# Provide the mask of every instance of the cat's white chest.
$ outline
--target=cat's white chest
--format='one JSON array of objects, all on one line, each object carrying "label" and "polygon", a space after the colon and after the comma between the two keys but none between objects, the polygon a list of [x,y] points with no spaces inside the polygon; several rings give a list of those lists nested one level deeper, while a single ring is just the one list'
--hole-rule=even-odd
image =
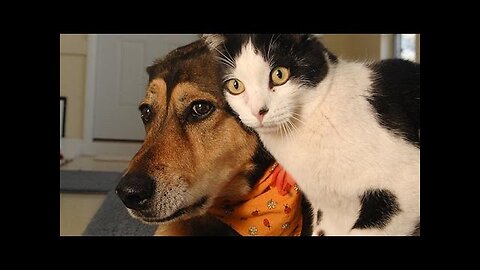
[{"label": "cat's white chest", "polygon": [[360,204],[354,182],[353,171],[348,167],[352,165],[348,162],[341,162],[346,159],[343,155],[339,148],[333,149],[328,146],[340,144],[337,140],[324,135],[322,140],[318,140],[312,139],[312,136],[320,136],[320,134],[313,132],[299,132],[294,140],[282,142],[278,141],[266,144],[267,147],[282,165],[293,175],[302,191],[310,201],[313,207],[314,213],[314,229],[318,210],[321,210],[322,216],[322,221],[321,225],[322,229],[330,235],[339,235],[346,234],[351,228],[358,216],[360,208]]},{"label": "cat's white chest", "polygon": [[[260,136],[269,150],[277,159],[279,163],[289,170],[289,171],[295,178],[302,179],[299,184],[304,192],[315,194],[329,194],[333,190],[346,194],[351,192],[350,183],[344,180],[353,178],[354,171],[352,158],[346,151],[347,147],[336,134],[331,134],[332,130],[322,132],[309,128],[299,128],[293,138],[267,138]],[[321,129],[323,124],[317,126]],[[317,197],[325,197],[323,196],[314,196]]]}]

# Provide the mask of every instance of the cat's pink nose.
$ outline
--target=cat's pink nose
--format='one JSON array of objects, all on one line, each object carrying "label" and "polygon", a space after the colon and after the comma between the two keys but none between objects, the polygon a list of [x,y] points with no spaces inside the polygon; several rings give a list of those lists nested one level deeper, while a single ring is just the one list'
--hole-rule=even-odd
[{"label": "cat's pink nose", "polygon": [[268,108],[264,106],[265,107],[263,107],[258,111],[259,112],[255,114],[256,118],[259,120],[260,124],[263,120],[264,115],[266,115],[267,114],[269,110]]},{"label": "cat's pink nose", "polygon": [[264,115],[267,113],[268,113],[269,109],[266,107],[262,107],[259,111],[259,115],[263,116]]}]

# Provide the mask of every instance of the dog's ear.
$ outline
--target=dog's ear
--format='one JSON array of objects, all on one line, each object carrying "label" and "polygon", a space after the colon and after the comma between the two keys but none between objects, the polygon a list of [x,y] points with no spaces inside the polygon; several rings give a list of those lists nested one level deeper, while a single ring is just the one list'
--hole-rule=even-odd
[{"label": "dog's ear", "polygon": [[156,67],[155,63],[153,64],[152,65],[147,67],[146,70],[147,73],[149,77],[149,83],[155,75]]},{"label": "dog's ear", "polygon": [[221,34],[202,34],[201,36],[202,40],[204,40],[210,49],[210,50],[214,50],[218,48],[224,41],[225,43],[225,36]]}]

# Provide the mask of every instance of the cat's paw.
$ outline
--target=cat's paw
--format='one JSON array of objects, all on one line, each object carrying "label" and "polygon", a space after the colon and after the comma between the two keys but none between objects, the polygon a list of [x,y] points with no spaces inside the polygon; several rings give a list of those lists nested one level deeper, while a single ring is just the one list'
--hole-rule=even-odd
[{"label": "cat's paw", "polygon": [[325,236],[325,231],[322,229],[317,227],[313,229],[312,236]]}]

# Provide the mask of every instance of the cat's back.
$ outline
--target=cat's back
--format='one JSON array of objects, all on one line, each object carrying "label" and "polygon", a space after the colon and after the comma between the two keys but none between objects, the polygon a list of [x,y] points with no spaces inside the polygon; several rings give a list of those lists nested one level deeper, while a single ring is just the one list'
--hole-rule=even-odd
[{"label": "cat's back", "polygon": [[369,101],[376,111],[380,118],[381,124],[386,128],[401,133],[409,141],[419,145],[420,143],[419,137],[420,121],[420,65],[413,62],[401,59],[388,59],[368,65],[372,72],[372,85],[371,94]]}]

